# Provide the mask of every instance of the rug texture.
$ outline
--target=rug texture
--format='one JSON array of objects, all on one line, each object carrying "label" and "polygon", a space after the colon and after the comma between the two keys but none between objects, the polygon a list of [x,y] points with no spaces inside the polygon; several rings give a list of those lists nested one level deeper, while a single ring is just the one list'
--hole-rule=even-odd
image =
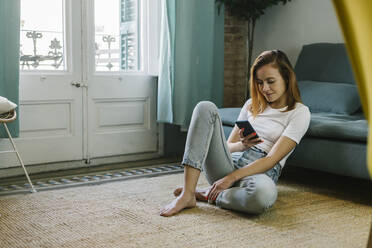
[{"label": "rug texture", "polygon": [[[342,185],[340,190],[322,185],[315,189],[309,184],[300,184],[290,180],[279,180],[277,201],[271,209],[259,216],[248,215],[221,209],[207,203],[197,203],[197,207],[186,210],[175,216],[167,218],[159,216],[159,210],[173,199],[172,190],[178,185],[182,185],[183,173],[165,176],[137,179],[104,184],[40,192],[33,194],[5,196],[0,198],[0,248],[64,247],[68,248],[123,247],[270,247],[366,247],[367,240],[372,218],[371,201],[363,194],[355,198],[353,193],[342,194]],[[202,175],[199,186],[208,186]],[[345,188],[354,187],[348,184]]]}]

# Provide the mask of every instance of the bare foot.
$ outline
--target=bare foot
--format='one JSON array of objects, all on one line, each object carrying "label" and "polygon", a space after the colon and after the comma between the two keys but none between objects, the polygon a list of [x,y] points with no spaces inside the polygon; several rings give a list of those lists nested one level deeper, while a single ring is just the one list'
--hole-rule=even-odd
[{"label": "bare foot", "polygon": [[191,208],[196,206],[196,201],[195,196],[182,193],[181,195],[174,200],[169,204],[164,207],[160,212],[160,215],[166,217],[171,216],[176,214],[182,210],[186,208]]},{"label": "bare foot", "polygon": [[[210,187],[203,189],[196,189],[195,196],[197,201],[208,202],[207,196],[210,189]],[[183,187],[178,187],[180,188],[176,188],[173,193],[176,197],[180,195],[182,193]]]}]

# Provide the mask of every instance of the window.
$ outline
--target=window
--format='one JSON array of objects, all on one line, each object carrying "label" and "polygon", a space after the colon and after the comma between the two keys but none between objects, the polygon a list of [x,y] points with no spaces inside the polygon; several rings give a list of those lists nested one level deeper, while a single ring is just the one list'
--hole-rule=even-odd
[{"label": "window", "polygon": [[[95,49],[94,53],[96,71],[139,71],[142,67],[141,61],[140,40],[140,23],[139,18],[141,0],[94,0],[95,11],[94,15],[95,29]],[[65,15],[64,8],[66,4],[64,0],[21,0],[20,59],[20,69],[24,71],[31,70],[49,70],[60,71],[67,70],[66,59],[65,24]]]},{"label": "window", "polygon": [[139,47],[139,26],[138,22],[139,4],[139,0],[95,0],[95,59],[96,71],[137,71],[141,68],[139,59],[140,55]]},{"label": "window", "polygon": [[[21,18],[20,41],[20,70],[65,70],[64,33],[64,17],[63,13],[64,0],[21,0]],[[41,8],[37,6],[44,6]]]}]

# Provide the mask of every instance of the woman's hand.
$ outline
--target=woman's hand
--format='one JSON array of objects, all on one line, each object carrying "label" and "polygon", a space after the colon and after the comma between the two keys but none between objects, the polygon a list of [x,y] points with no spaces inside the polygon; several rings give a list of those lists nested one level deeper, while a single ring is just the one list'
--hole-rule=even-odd
[{"label": "woman's hand", "polygon": [[252,138],[257,135],[255,134],[257,133],[252,133],[246,136],[243,136],[244,129],[240,129],[239,132],[241,146],[241,150],[239,151],[243,151],[248,149],[253,146],[263,142],[264,141],[259,138]]},{"label": "woman's hand", "polygon": [[207,197],[209,203],[212,203],[216,201],[216,199],[220,192],[231,187],[234,183],[235,182],[234,178],[230,175],[228,175],[214,182],[209,191]]}]

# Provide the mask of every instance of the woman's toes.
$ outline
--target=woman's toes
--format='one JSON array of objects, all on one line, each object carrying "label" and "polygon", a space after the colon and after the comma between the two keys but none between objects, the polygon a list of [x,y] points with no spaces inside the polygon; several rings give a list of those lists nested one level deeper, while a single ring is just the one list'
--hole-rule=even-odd
[{"label": "woman's toes", "polygon": [[174,215],[175,214],[186,208],[188,208],[195,207],[196,203],[196,202],[195,198],[192,198],[188,199],[185,197],[180,197],[178,198],[173,200],[170,204],[166,205],[162,211],[160,213],[161,216],[165,216],[165,217]]}]

